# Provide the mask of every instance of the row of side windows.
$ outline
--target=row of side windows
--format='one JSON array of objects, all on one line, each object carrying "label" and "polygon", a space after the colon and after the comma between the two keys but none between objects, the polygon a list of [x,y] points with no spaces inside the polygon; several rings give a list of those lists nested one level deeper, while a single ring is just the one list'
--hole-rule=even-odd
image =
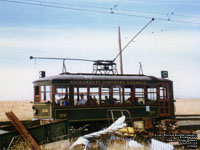
[{"label": "row of side windows", "polygon": [[114,105],[121,104],[144,105],[148,104],[152,105],[157,103],[158,98],[161,99],[165,99],[169,98],[169,91],[168,86],[160,86],[156,87],[156,85],[146,86],[123,86],[119,85],[109,86],[103,85],[105,86],[77,86],[71,87],[62,85],[56,86],[44,85],[42,86],[35,86],[35,102],[51,102],[53,101],[56,105],[60,106],[77,105],[99,105],[116,104]]}]

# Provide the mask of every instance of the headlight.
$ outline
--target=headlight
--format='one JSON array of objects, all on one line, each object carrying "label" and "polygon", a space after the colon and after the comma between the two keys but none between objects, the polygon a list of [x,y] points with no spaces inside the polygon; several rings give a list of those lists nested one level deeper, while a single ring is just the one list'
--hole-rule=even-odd
[{"label": "headlight", "polygon": [[32,110],[33,108],[33,113],[36,114],[38,113],[38,111],[33,105]]},{"label": "headlight", "polygon": [[36,114],[37,114],[37,109],[35,109],[37,108],[33,109],[33,113]]}]

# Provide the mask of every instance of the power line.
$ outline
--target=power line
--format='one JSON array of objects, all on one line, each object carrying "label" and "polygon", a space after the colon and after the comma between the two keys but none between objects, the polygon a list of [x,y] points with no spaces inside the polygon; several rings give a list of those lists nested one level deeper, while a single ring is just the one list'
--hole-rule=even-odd
[{"label": "power line", "polygon": [[23,0],[26,1],[36,2],[43,3],[52,4],[61,5],[74,6],[82,7],[89,8],[105,9],[106,9],[106,10],[110,8],[101,7],[86,5],[75,4],[67,3],[53,2],[44,1],[40,0]]},{"label": "power line", "polygon": [[29,5],[37,6],[46,7],[54,8],[63,9],[73,10],[82,11],[90,12],[103,13],[110,13],[108,12],[94,10],[90,10],[77,8],[66,7],[60,6],[51,5],[39,3],[33,3],[20,1],[10,0],[0,0],[0,1],[12,3],[15,3]]},{"label": "power line", "polygon": [[195,18],[200,18],[200,17],[196,16],[187,15],[177,14],[173,14],[173,16],[188,17]]},{"label": "power line", "polygon": [[170,15],[181,17],[185,17],[196,18],[200,18],[200,17],[196,16],[189,15],[175,14],[174,12],[168,13],[157,12],[147,11],[136,10],[128,9],[115,8],[114,10],[124,11],[131,12],[148,13],[147,14],[151,13],[150,14],[164,15],[164,16],[168,15],[172,14]]},{"label": "power line", "polygon": [[[152,18],[152,17],[140,15],[135,15],[123,13],[114,12],[113,10],[107,11],[93,10],[89,9],[75,8],[70,7],[58,6],[45,4],[39,3],[33,3],[20,1],[10,0],[0,0],[0,1],[4,2],[15,3],[29,5],[37,6],[46,7],[52,8],[63,9],[72,10],[79,11],[92,12],[96,13],[111,14],[125,16],[133,17],[142,18]],[[177,20],[173,19],[173,20],[170,19],[154,17],[157,20],[167,21],[176,22],[190,24],[195,24],[200,25],[200,22],[194,22],[181,20]]]},{"label": "power line", "polygon": [[200,3],[199,1],[175,1],[161,0],[129,0],[127,1],[140,2],[150,2],[163,3],[181,3],[192,4],[196,4]]},{"label": "power line", "polygon": [[[75,4],[65,3],[51,2],[39,0],[23,0],[25,1],[29,1],[33,2],[33,1],[42,3],[46,3],[60,5],[74,6],[89,8],[101,9],[108,10],[112,8],[105,7],[101,7],[86,5]],[[117,2],[112,9],[113,10],[125,11],[132,12],[139,12],[146,13],[150,14],[148,13],[154,14],[165,15],[165,16],[169,14],[165,13],[156,12],[148,11],[134,10],[128,9],[124,9],[116,8],[117,6],[120,2],[119,0],[118,4]],[[176,15],[173,11],[173,16],[187,17],[200,18],[200,17],[196,16],[187,15],[177,14]]]},{"label": "power line", "polygon": [[[167,21],[172,22],[176,22],[189,24],[193,24],[200,25],[200,22],[196,22],[186,21],[181,20],[169,19],[170,18],[167,19],[163,18],[155,17],[155,20]],[[129,14],[125,14],[113,12],[113,14],[115,14],[125,16],[135,17],[144,18],[150,18],[152,17],[145,16],[141,16]]]}]

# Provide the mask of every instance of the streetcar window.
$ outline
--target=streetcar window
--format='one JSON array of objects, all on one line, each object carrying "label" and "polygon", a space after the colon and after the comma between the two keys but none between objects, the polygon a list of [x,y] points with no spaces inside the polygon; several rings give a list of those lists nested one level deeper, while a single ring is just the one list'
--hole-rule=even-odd
[{"label": "streetcar window", "polygon": [[110,96],[111,92],[111,88],[109,87],[105,87],[104,85],[101,89],[101,103],[104,104],[110,104],[111,100],[110,102],[111,98],[111,94]]},{"label": "streetcar window", "polygon": [[81,95],[83,95],[83,98],[86,100],[88,100],[88,88],[86,87],[75,87],[74,90],[74,103],[76,106],[78,102],[81,98]]},{"label": "streetcar window", "polygon": [[[100,103],[99,98],[99,87],[90,87],[90,90],[89,97],[90,95],[93,101],[91,103],[92,105],[96,105]],[[90,103],[89,102],[89,104],[90,104]]]},{"label": "streetcar window", "polygon": [[59,94],[63,95],[64,94],[67,92],[67,88],[63,87],[56,87],[56,93]]},{"label": "streetcar window", "polygon": [[76,87],[74,89],[74,105],[76,105],[76,104],[79,99],[79,89],[80,88]]},{"label": "streetcar window", "polygon": [[161,86],[160,87],[160,99],[168,99],[169,98],[168,91],[168,85],[164,84]]},{"label": "streetcar window", "polygon": [[87,97],[87,88],[86,87],[82,87],[80,88],[79,89],[79,95],[82,94],[85,96],[83,97]]},{"label": "streetcar window", "polygon": [[113,100],[114,104],[122,104],[123,102],[122,88],[120,85],[115,85],[113,88],[113,98],[114,102]]},{"label": "streetcar window", "polygon": [[148,87],[147,90],[147,95],[148,103],[151,104],[155,103],[157,100],[157,88],[155,87]]},{"label": "streetcar window", "polygon": [[138,87],[136,88],[135,89],[135,93],[136,101],[137,99],[136,105],[144,105],[145,103],[145,94],[144,89],[145,88],[141,87],[142,88]]},{"label": "streetcar window", "polygon": [[55,98],[54,96],[56,105],[63,106],[64,106],[65,100],[66,102],[69,98],[69,88],[63,85],[64,86],[55,86]]},{"label": "streetcar window", "polygon": [[82,87],[80,88],[79,89],[79,101],[81,99],[81,95],[83,95],[84,99],[86,99],[87,101],[88,97],[87,92],[87,88],[86,87]]},{"label": "streetcar window", "polygon": [[135,96],[133,90],[132,89],[134,88],[130,87],[125,87],[124,90],[125,103],[130,104],[135,104],[134,99],[135,101]]},{"label": "streetcar window", "polygon": [[131,92],[131,88],[124,88],[124,93],[125,99],[128,99],[130,96]]},{"label": "streetcar window", "polygon": [[34,94],[34,100],[35,102],[39,102],[40,101],[39,98],[40,91],[39,88],[40,90],[39,86],[35,86],[34,88],[34,92],[35,96]]},{"label": "streetcar window", "polygon": [[41,101],[50,101],[51,99],[51,86],[41,86]]},{"label": "streetcar window", "polygon": [[35,89],[35,95],[39,95],[39,86],[36,86]]}]

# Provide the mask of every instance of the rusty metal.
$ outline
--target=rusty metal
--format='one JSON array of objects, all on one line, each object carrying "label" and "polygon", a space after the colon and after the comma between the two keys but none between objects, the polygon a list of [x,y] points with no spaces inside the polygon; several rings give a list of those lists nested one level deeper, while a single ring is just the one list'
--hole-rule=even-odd
[{"label": "rusty metal", "polygon": [[32,136],[29,132],[19,120],[13,112],[11,111],[12,112],[7,112],[5,113],[6,115],[13,125],[23,137],[31,146],[33,150],[41,150],[39,145]]}]

